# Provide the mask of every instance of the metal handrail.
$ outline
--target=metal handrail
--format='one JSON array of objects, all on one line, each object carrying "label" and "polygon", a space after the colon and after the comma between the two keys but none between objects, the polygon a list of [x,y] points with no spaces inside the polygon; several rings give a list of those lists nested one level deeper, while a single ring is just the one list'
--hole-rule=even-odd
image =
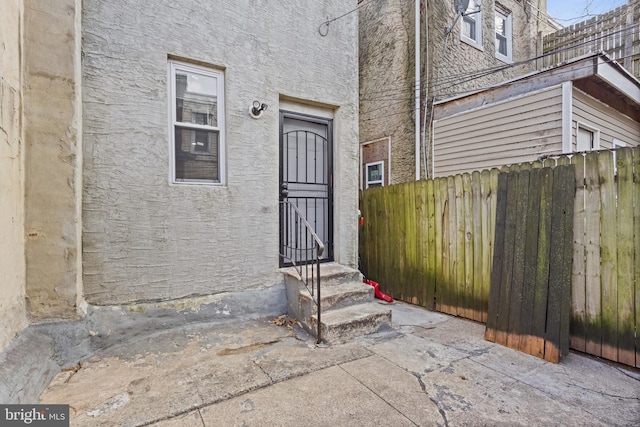
[{"label": "metal handrail", "polygon": [[309,292],[317,307],[317,343],[321,343],[321,335],[320,260],[325,248],[323,243],[297,206],[291,202],[286,200],[280,202],[283,211],[281,215],[281,249],[285,250],[279,254],[283,259],[289,260],[299,275],[301,280]]}]

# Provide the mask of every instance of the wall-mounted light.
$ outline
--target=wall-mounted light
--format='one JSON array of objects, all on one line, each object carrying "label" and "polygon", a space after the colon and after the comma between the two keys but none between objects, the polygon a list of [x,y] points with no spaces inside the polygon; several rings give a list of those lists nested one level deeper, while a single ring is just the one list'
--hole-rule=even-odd
[{"label": "wall-mounted light", "polygon": [[251,116],[256,119],[262,116],[263,112],[267,110],[268,106],[268,105],[264,103],[261,103],[257,100],[253,102],[253,103],[249,110]]}]

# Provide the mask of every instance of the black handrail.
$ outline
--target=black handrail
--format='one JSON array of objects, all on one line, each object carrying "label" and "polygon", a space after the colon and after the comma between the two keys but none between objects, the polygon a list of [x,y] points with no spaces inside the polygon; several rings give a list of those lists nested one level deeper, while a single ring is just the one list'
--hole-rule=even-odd
[{"label": "black handrail", "polygon": [[321,335],[320,260],[325,248],[322,242],[312,227],[295,204],[286,200],[280,201],[281,213],[281,251],[280,256],[284,259],[290,261],[298,273],[301,280],[309,292],[317,307],[317,343],[321,343]]}]

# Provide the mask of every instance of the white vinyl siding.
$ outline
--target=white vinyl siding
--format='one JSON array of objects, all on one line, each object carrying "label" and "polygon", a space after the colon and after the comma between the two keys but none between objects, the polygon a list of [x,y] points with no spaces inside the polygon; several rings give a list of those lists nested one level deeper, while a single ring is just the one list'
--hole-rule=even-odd
[{"label": "white vinyl siding", "polygon": [[576,133],[577,129],[576,123],[585,123],[599,131],[599,149],[609,149],[614,148],[614,139],[624,141],[633,146],[640,144],[640,124],[634,120],[579,90],[574,87],[573,96],[572,151],[577,151],[576,143],[577,139]]},{"label": "white vinyl siding", "polygon": [[484,169],[528,161],[532,161],[545,154],[557,154],[561,152],[562,94],[561,85],[498,103],[488,105],[466,112],[434,121],[434,176],[446,176],[462,172]]}]

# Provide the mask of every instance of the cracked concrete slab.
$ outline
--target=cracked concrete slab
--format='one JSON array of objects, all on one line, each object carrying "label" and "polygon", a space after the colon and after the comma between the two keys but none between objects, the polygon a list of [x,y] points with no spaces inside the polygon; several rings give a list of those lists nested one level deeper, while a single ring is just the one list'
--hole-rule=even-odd
[{"label": "cracked concrete slab", "polygon": [[415,426],[406,416],[378,396],[375,391],[365,386],[356,378],[347,374],[341,366],[333,366],[328,368],[286,381],[248,395],[241,396],[205,408],[201,411],[204,426],[312,426],[324,427],[329,425],[340,426]]},{"label": "cracked concrete slab", "polygon": [[619,426],[640,425],[640,371],[611,364],[573,353],[558,365],[485,341],[483,325],[404,304],[393,304],[394,330],[356,339],[341,345],[317,346],[312,338],[289,324],[278,326],[265,320],[211,325],[193,325],[140,335],[99,351],[94,357],[59,374],[41,397],[41,403],[66,403],[71,404],[71,426],[130,426],[155,425],[161,427],[185,426],[360,425],[436,425],[443,426],[508,425]]}]

